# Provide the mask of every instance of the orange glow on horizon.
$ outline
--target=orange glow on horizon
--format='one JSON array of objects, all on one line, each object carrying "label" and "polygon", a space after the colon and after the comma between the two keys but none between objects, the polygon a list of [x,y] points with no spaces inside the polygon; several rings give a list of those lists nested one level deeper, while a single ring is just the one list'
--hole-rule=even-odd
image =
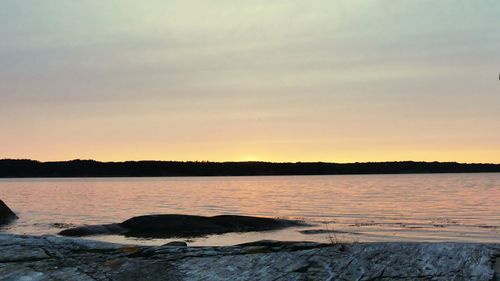
[{"label": "orange glow on horizon", "polygon": [[426,2],[416,1],[340,1],[332,0],[298,1],[147,1],[122,1],[104,4],[97,0],[40,2],[35,5],[22,1],[8,1],[2,7],[2,21],[0,26],[0,158],[28,158],[42,160],[94,159],[104,161],[144,160],[178,160],[303,162],[434,161],[500,163],[500,84],[498,80],[498,49],[500,38],[494,35],[494,26],[500,26],[500,2],[485,4],[478,1],[465,1],[458,6],[451,0]]}]

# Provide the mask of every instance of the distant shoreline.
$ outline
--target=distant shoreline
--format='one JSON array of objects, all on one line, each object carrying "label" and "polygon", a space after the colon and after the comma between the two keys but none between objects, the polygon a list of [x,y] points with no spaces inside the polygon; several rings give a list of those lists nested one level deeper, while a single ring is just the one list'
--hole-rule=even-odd
[{"label": "distant shoreline", "polygon": [[92,178],[115,177],[203,177],[226,176],[280,176],[331,175],[401,174],[426,174],[449,173],[493,173],[500,172],[500,164],[488,164],[482,163],[478,164],[449,162],[419,162],[411,161],[389,162],[339,163],[315,162],[276,163],[272,162],[223,162],[139,161],[113,162],[100,162],[92,160],[77,160],[53,162],[43,162],[32,160],[2,159],[0,163],[0,178]]}]

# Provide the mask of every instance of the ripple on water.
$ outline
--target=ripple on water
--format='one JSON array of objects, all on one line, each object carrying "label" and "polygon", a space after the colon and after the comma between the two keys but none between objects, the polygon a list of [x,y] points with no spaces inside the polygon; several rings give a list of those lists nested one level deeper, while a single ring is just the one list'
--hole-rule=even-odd
[{"label": "ripple on water", "polygon": [[[166,178],[62,179],[0,179],[0,196],[21,217],[16,222],[0,230],[17,233],[38,234],[56,233],[65,227],[84,224],[99,224],[120,222],[134,216],[147,214],[174,213],[201,215],[236,214],[288,218],[300,218],[318,225],[316,229],[323,228],[325,223],[340,234],[348,236],[351,231],[359,241],[445,241],[500,242],[499,230],[500,226],[500,173],[486,174],[379,175],[337,176],[230,177],[190,178]],[[272,232],[221,235],[195,239],[191,244],[201,245],[211,243],[224,245],[263,239],[328,241],[327,233],[305,234],[293,229]],[[111,236],[95,238],[122,242],[137,243],[135,239]],[[158,244],[165,241],[147,240],[140,243]]]}]

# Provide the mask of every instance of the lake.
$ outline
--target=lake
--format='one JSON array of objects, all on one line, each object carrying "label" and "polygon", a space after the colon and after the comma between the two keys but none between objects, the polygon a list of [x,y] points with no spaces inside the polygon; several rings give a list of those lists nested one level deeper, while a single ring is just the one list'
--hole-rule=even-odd
[{"label": "lake", "polygon": [[[136,215],[170,213],[202,215],[235,214],[300,219],[315,226],[256,233],[237,233],[193,238],[188,241],[190,245],[229,245],[263,239],[290,240],[303,240],[327,242],[333,239],[348,242],[379,241],[419,241],[500,242],[500,173],[472,174],[432,174],[376,175],[291,176],[251,177],[195,177],[173,178],[85,178],[55,179],[0,179],[0,198],[16,212],[21,219],[1,229],[0,231],[22,234],[54,234],[66,227],[83,224],[95,224],[120,222]],[[95,236],[88,239],[126,243],[156,245],[176,239],[141,239],[116,236]],[[314,234],[304,234],[304,230]]]}]

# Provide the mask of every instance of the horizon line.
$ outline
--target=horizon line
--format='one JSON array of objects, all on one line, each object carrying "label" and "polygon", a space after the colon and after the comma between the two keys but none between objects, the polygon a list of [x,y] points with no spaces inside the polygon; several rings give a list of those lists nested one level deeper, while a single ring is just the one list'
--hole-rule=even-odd
[{"label": "horizon line", "polygon": [[433,160],[435,161],[415,160],[395,160],[373,161],[338,162],[330,161],[279,161],[257,160],[226,160],[222,161],[206,160],[155,160],[151,159],[131,160],[121,160],[117,161],[109,160],[84,159],[78,158],[63,160],[41,160],[25,158],[1,158],[0,161],[31,161],[41,163],[71,162],[74,161],[90,161],[102,163],[116,163],[139,162],[166,162],[189,163],[259,163],[284,164],[307,163],[343,164],[352,164],[375,163],[406,163],[410,162],[417,163],[452,163],[473,165],[475,164],[500,165],[500,162],[493,163],[491,162],[471,162],[445,161],[441,161]]}]

